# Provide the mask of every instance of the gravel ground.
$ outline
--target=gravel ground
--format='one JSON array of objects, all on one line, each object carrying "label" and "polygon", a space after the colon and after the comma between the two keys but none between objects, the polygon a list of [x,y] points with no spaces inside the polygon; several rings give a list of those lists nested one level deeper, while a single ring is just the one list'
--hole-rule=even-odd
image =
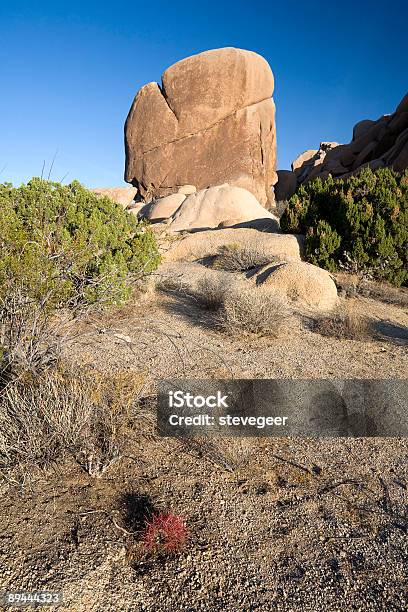
[{"label": "gravel ground", "polygon": [[[99,612],[120,611],[272,610],[324,612],[342,610],[380,611],[407,610],[408,600],[408,501],[408,441],[399,439],[229,439],[187,447],[176,441],[157,438],[148,417],[132,432],[127,455],[100,479],[93,479],[69,460],[39,474],[21,490],[4,485],[0,502],[0,585],[2,589],[63,590],[66,610]],[[388,325],[394,333],[371,341],[336,340],[313,332],[304,317],[293,315],[278,339],[227,336],[214,328],[214,319],[183,293],[153,293],[115,313],[94,318],[80,344],[70,347],[67,357],[103,370],[127,370],[145,374],[149,384],[162,377],[225,378],[406,378],[408,370],[407,347],[403,332],[408,328],[408,316],[403,308],[362,297],[356,300],[358,311]],[[190,534],[186,548],[174,555],[148,555],[143,549],[139,537],[146,515],[153,510],[170,510],[185,517]]]},{"label": "gravel ground", "polygon": [[[93,480],[68,463],[24,493],[10,492],[2,496],[1,580],[5,589],[63,590],[67,609],[75,611],[198,610],[406,610],[408,554],[407,469],[408,448],[406,440],[351,440],[321,441],[281,439],[272,442],[250,439],[219,442],[216,448],[200,447],[200,453],[180,447],[176,441],[156,440],[153,435],[135,440],[132,456],[144,462],[124,461],[104,480]],[[190,536],[186,548],[173,556],[148,555],[141,549],[139,532],[147,509],[171,509],[186,518]],[[217,458],[226,457],[233,470],[222,469]]]}]

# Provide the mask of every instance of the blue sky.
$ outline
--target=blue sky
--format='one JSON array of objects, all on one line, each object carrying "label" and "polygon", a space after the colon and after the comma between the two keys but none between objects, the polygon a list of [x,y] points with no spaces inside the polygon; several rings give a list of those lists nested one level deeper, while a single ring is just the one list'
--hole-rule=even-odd
[{"label": "blue sky", "polygon": [[157,80],[168,66],[182,58],[210,48],[233,46],[253,50],[263,55],[272,66],[276,82],[274,97],[277,109],[278,168],[288,168],[292,159],[305,149],[317,147],[320,140],[350,141],[353,124],[364,118],[374,118],[392,112],[408,89],[407,0],[382,2],[359,0],[301,2],[282,0],[278,2],[251,0],[190,2],[168,1],[47,1],[0,0],[1,82],[0,109],[0,180],[18,184],[40,174],[45,159],[47,177],[52,159],[56,155],[51,177],[66,182],[77,178],[89,187],[123,185],[124,154],[123,125],[135,92],[146,82]]}]

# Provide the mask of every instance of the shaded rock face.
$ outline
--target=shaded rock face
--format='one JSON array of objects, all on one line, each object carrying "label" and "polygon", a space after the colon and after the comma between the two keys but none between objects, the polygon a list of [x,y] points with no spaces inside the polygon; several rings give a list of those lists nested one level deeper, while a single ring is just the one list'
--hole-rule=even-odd
[{"label": "shaded rock face", "polygon": [[402,100],[393,114],[383,116],[375,121],[367,119],[359,122],[354,126],[352,139],[350,143],[341,145],[337,143],[322,142],[318,150],[307,150],[292,162],[292,177],[287,176],[288,171],[281,175],[282,170],[278,172],[279,180],[275,188],[277,199],[286,194],[286,200],[293,194],[293,182],[296,178],[296,186],[318,177],[325,179],[330,174],[335,178],[345,178],[357,173],[364,167],[369,167],[374,170],[384,167],[391,167],[396,171],[401,172],[408,168],[408,93]]},{"label": "shaded rock face", "polygon": [[274,79],[268,63],[256,53],[233,48],[205,51],[176,63],[163,73],[161,87],[156,83],[146,84],[136,95],[125,124],[125,138],[126,158],[125,180],[136,186],[145,201],[175,193],[182,185],[194,185],[199,190],[227,182],[232,185],[245,188],[253,194],[261,204],[273,203],[273,185],[277,179],[275,170],[276,158],[275,107],[272,98]]},{"label": "shaded rock face", "polygon": [[274,187],[275,195],[275,199],[277,202],[288,201],[295,192],[297,188],[297,178],[295,172],[287,170],[279,170],[277,173],[278,178],[278,182]]}]

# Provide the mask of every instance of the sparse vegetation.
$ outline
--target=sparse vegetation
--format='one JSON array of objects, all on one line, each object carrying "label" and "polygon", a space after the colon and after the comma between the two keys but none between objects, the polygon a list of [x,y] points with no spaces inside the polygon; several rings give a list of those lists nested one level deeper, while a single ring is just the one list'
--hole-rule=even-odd
[{"label": "sparse vegetation", "polygon": [[196,288],[187,292],[201,307],[214,313],[214,322],[217,327],[231,335],[248,334],[263,336],[278,337],[289,312],[283,296],[269,288],[258,287],[247,281],[241,279],[230,273],[209,273],[198,280]]},{"label": "sparse vegetation", "polygon": [[23,481],[37,468],[44,468],[69,453],[92,477],[99,477],[121,457],[126,439],[126,433],[131,421],[131,408],[137,400],[144,378],[134,372],[112,375],[104,375],[94,370],[90,371],[60,367],[46,370],[39,376],[26,375],[13,380],[4,387],[0,395],[0,474],[3,478]]},{"label": "sparse vegetation", "polygon": [[313,329],[322,335],[342,339],[360,341],[373,340],[374,334],[369,319],[358,312],[353,301],[346,303],[343,307],[331,315],[318,318],[314,321]]},{"label": "sparse vegetation", "polygon": [[338,288],[348,297],[354,297],[358,295],[404,308],[408,308],[408,289],[403,287],[397,288],[386,282],[380,282],[371,280],[360,274],[339,273],[335,275],[335,281]]},{"label": "sparse vegetation", "polygon": [[238,244],[234,243],[228,244],[221,248],[213,261],[213,267],[217,269],[233,272],[247,271],[257,267],[272,263],[276,260],[263,249],[258,247],[249,241],[247,244]]},{"label": "sparse vegetation", "polygon": [[35,179],[17,189],[8,184],[0,185],[0,472],[4,478],[24,479],[35,467],[45,467],[69,452],[91,476],[100,477],[121,455],[125,429],[129,421],[130,407],[136,400],[141,378],[136,375],[106,375],[65,365],[61,361],[62,347],[82,332],[74,325],[96,307],[122,304],[130,294],[133,284],[152,271],[158,265],[159,257],[154,237],[147,226],[139,223],[119,205],[104,197],[100,198],[75,182],[65,186],[40,179]]},{"label": "sparse vegetation", "polygon": [[324,182],[320,178],[303,184],[292,198],[281,219],[281,227],[286,232],[306,234],[306,254],[309,261],[333,272],[351,261],[357,269],[374,278],[386,280],[396,286],[408,285],[408,170],[400,175],[389,168],[381,169],[374,172],[367,168],[357,175],[341,180],[334,180],[330,175]]},{"label": "sparse vegetation", "polygon": [[203,308],[212,311],[218,311],[223,306],[226,293],[229,289],[233,281],[226,275],[207,275],[200,279],[197,284],[197,288],[194,293],[194,297]]},{"label": "sparse vegetation", "polygon": [[231,287],[230,291],[225,294],[222,308],[220,312],[220,316],[222,327],[231,334],[244,333],[250,333],[259,336],[265,336],[278,337],[282,329],[283,324],[288,316],[288,310],[284,300],[279,294],[267,289],[260,287],[239,285]]}]

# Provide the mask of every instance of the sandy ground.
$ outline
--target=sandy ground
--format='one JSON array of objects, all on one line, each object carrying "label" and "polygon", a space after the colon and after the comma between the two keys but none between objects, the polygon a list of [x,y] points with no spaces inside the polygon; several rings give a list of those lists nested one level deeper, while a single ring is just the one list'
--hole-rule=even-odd
[{"label": "sandy ground", "polygon": [[[110,611],[283,610],[287,611],[400,610],[407,609],[408,563],[408,441],[396,439],[347,439],[325,440],[297,439],[228,439],[187,445],[175,440],[158,438],[154,431],[154,407],[146,408],[130,438],[126,456],[100,479],[93,479],[69,459],[38,477],[22,490],[4,486],[1,499],[0,584],[3,589],[62,590],[67,611]],[[68,349],[70,358],[103,370],[126,370],[144,373],[150,382],[162,377],[227,378],[407,378],[408,366],[407,341],[408,317],[405,309],[359,297],[356,307],[382,325],[383,337],[366,342],[328,338],[311,331],[308,319],[294,314],[287,321],[285,330],[278,339],[229,336],[215,329],[213,317],[185,294],[153,292],[110,315],[94,317],[80,343]],[[190,536],[186,548],[174,556],[148,555],[141,548],[140,531],[149,512],[167,509],[186,518]]]},{"label": "sandy ground", "polygon": [[[223,334],[216,328],[214,316],[200,307],[194,299],[182,292],[164,292],[147,293],[140,301],[128,304],[123,310],[108,317],[94,318],[91,334],[74,348],[81,360],[103,368],[140,370],[155,379],[166,377],[223,378],[406,378],[408,371],[408,313],[406,309],[365,298],[353,299],[357,312],[370,318],[381,333],[374,341],[341,340],[326,337],[312,331],[310,317],[294,313],[288,319],[282,332],[277,339]],[[191,282],[191,268],[174,264],[170,272],[177,275],[181,281]],[[163,274],[169,275],[169,267],[165,266]]]}]

